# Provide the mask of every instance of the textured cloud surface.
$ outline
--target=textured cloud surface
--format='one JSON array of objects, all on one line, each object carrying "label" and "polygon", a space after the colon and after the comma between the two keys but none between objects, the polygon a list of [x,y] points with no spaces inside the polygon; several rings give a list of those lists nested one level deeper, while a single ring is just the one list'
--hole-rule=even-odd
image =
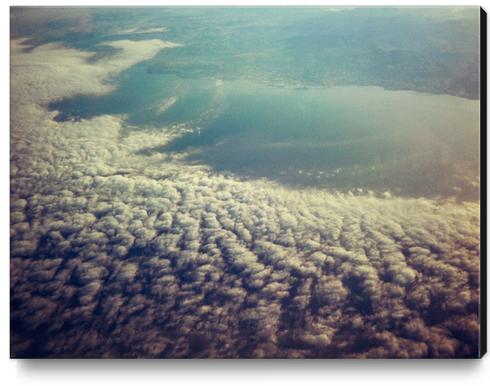
[{"label": "textured cloud surface", "polygon": [[111,91],[110,79],[119,72],[174,44],[156,40],[135,42],[123,41],[110,43],[119,53],[97,61],[88,61],[92,54],[51,44],[27,50],[21,41],[12,42],[11,79],[11,351],[13,356],[78,357],[436,357],[476,356],[478,351],[479,259],[479,203],[343,194],[311,189],[288,189],[266,181],[242,181],[231,176],[217,174],[204,167],[186,165],[168,154],[146,154],[140,150],[168,142],[175,134],[171,129],[127,131],[122,116],[103,116],[76,122],[55,122],[45,106],[53,100],[79,93],[102,93]]}]

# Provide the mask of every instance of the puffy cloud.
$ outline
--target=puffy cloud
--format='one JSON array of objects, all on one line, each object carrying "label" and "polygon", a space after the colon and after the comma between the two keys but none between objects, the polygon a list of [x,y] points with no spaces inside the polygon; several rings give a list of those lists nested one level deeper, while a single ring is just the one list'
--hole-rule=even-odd
[{"label": "puffy cloud", "polygon": [[51,44],[24,51],[21,41],[12,43],[12,96],[11,147],[11,291],[12,352],[13,356],[82,357],[449,357],[478,355],[479,257],[479,203],[345,194],[313,189],[291,189],[266,181],[244,181],[212,172],[204,166],[184,164],[167,154],[147,154],[140,150],[168,142],[176,133],[168,127],[158,131],[136,130],[121,136],[124,116],[101,116],[77,122],[56,122],[44,106],[52,100],[78,93],[100,93],[111,91],[106,81],[120,71],[173,44],[155,40],[135,42],[123,41],[108,43],[119,50],[114,56],[88,63],[91,54]]}]

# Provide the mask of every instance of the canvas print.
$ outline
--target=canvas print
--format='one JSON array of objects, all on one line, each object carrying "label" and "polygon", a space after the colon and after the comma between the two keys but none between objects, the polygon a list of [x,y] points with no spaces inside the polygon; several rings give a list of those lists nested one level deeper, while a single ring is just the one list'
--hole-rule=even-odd
[{"label": "canvas print", "polygon": [[481,154],[482,59],[480,48],[482,20],[479,7],[11,7],[10,14],[10,346],[11,358],[475,358],[483,355],[480,291],[484,278],[481,266]]}]

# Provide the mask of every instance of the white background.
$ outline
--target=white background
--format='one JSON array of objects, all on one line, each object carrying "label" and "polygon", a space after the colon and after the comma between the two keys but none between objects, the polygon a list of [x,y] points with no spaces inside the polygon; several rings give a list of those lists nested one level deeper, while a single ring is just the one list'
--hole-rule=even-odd
[{"label": "white background", "polygon": [[[0,150],[0,228],[0,274],[0,385],[108,385],[112,384],[137,386],[174,384],[178,386],[190,384],[205,385],[286,385],[307,386],[319,384],[347,385],[351,384],[372,385],[409,385],[413,386],[430,385],[471,385],[490,384],[490,354],[481,360],[361,360],[356,361],[336,360],[282,360],[224,360],[220,361],[202,360],[21,360],[9,360],[9,166],[9,9],[6,4],[1,7],[0,31],[2,50],[1,62],[2,66],[0,90],[2,101],[1,105]],[[179,2],[161,1],[96,1],[70,2],[66,1],[10,1],[9,5],[183,5],[295,5],[294,1],[203,1],[183,0]],[[371,1],[367,2],[353,1],[342,3],[338,1],[308,1],[295,4],[368,5],[428,5],[427,3],[411,1]],[[461,1],[431,1],[430,5],[480,5],[490,10],[490,4]]]}]

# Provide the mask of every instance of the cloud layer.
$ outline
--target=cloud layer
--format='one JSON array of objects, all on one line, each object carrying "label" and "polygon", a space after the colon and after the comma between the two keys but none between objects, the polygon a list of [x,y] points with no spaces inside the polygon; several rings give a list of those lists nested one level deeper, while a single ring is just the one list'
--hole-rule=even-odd
[{"label": "cloud layer", "polygon": [[102,116],[77,122],[56,122],[45,107],[52,100],[80,93],[89,94],[109,92],[113,87],[108,81],[119,72],[174,44],[156,40],[135,42],[127,41],[107,43],[120,50],[116,55],[94,62],[86,61],[92,54],[50,44],[27,51],[21,41],[12,43],[11,188],[11,350],[13,356],[72,357],[441,357],[476,356],[478,351],[479,259],[479,203],[342,194],[312,189],[288,189],[266,181],[245,182],[228,175],[217,174],[204,167],[184,165],[168,154],[145,154],[140,150],[167,143],[175,134],[172,129],[125,131],[123,116]]}]

